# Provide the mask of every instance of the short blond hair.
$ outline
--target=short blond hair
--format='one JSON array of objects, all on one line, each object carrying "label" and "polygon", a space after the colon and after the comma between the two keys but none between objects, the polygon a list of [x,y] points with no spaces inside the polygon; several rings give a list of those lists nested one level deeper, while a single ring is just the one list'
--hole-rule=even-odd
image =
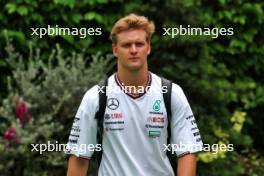
[{"label": "short blond hair", "polygon": [[132,13],[120,19],[115,23],[113,27],[110,36],[111,41],[112,39],[112,43],[117,43],[117,35],[123,31],[125,31],[131,29],[141,29],[145,31],[147,35],[146,36],[147,43],[148,41],[149,43],[152,35],[155,31],[155,27],[154,23],[144,16],[140,16]]}]

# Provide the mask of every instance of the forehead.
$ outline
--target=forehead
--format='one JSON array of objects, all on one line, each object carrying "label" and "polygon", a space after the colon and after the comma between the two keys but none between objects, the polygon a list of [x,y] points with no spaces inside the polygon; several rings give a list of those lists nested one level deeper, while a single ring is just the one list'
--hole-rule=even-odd
[{"label": "forehead", "polygon": [[123,43],[126,42],[144,41],[146,41],[146,35],[147,35],[145,31],[141,29],[131,29],[129,30],[123,31],[118,34],[117,35],[117,42]]}]

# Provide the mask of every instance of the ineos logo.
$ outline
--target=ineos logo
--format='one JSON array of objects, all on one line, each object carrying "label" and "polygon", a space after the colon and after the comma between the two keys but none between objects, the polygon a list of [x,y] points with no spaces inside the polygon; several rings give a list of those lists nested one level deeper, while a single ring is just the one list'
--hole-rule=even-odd
[{"label": "ineos logo", "polygon": [[114,110],[118,108],[119,106],[119,101],[115,98],[109,98],[107,102],[107,107],[112,110]]},{"label": "ineos logo", "polygon": [[110,119],[110,115],[109,114],[105,114],[104,118],[107,120]]}]

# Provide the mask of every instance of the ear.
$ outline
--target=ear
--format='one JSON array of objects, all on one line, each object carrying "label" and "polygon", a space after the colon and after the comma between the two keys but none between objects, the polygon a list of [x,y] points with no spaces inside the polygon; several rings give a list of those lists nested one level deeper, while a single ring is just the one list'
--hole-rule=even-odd
[{"label": "ear", "polygon": [[114,56],[117,57],[118,56],[117,52],[117,48],[116,44],[113,43],[112,46],[112,51]]},{"label": "ear", "polygon": [[148,49],[147,54],[149,55],[151,52],[151,46],[149,42],[148,45]]}]

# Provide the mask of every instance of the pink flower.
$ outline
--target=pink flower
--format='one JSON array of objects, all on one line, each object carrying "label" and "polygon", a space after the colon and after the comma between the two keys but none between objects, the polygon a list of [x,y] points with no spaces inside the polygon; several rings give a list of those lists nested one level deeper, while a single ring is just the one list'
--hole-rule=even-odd
[{"label": "pink flower", "polygon": [[16,133],[16,129],[11,127],[7,129],[3,136],[3,139],[6,147],[9,147],[13,144],[18,144],[17,134]]},{"label": "pink flower", "polygon": [[24,124],[29,122],[31,115],[30,111],[26,103],[27,102],[22,101],[20,102],[16,105],[16,116],[18,117],[20,124]]}]

